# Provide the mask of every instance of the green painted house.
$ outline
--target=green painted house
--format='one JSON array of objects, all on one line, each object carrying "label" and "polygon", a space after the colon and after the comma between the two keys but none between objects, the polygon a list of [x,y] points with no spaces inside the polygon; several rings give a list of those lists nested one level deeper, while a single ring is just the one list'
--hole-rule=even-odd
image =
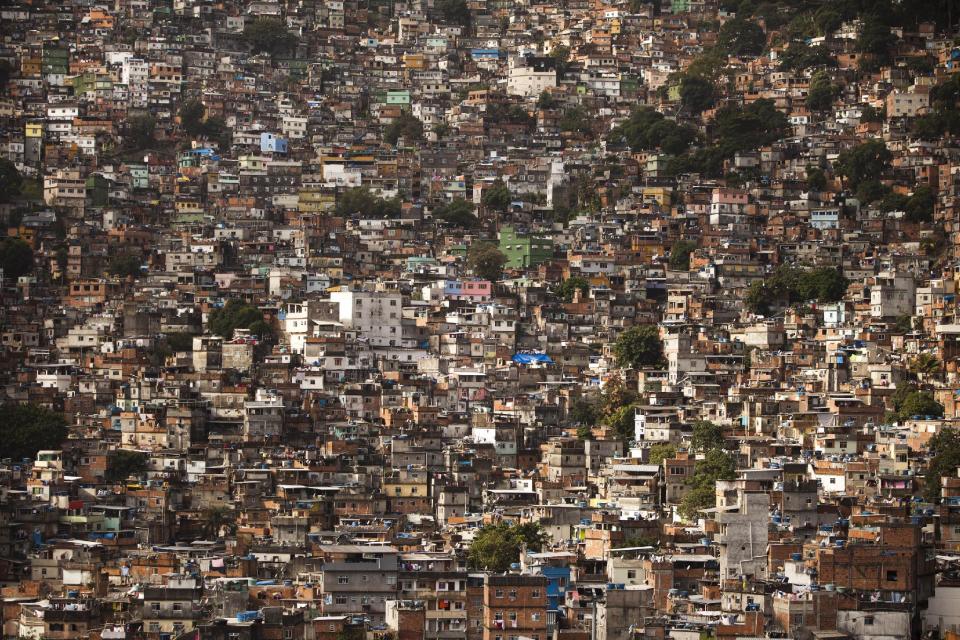
[{"label": "green painted house", "polygon": [[499,249],[508,259],[506,267],[519,269],[536,266],[553,258],[553,243],[551,239],[527,234],[518,233],[513,226],[507,225],[502,228],[500,234]]}]

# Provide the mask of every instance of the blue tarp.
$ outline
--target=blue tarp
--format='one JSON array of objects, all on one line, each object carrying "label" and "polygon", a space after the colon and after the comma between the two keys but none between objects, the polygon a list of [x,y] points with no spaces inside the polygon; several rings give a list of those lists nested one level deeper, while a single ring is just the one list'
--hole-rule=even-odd
[{"label": "blue tarp", "polygon": [[518,353],[513,355],[512,360],[519,364],[531,364],[535,363],[550,364],[554,364],[551,358],[545,354],[537,353]]}]

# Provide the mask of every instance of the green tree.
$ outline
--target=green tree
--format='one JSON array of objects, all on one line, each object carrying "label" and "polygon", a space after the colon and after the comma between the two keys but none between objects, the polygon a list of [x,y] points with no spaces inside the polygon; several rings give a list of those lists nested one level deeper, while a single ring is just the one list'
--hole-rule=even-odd
[{"label": "green tree", "polygon": [[825,36],[831,34],[837,30],[843,22],[843,18],[838,12],[828,5],[824,5],[816,10],[813,17],[814,22],[818,30],[818,35]]},{"label": "green tree", "polygon": [[930,186],[923,185],[916,188],[912,194],[907,198],[904,209],[907,220],[914,222],[929,222],[932,220],[936,201],[936,197]]},{"label": "green tree", "polygon": [[469,568],[498,572],[508,571],[513,564],[519,562],[522,549],[526,544],[531,550],[541,550],[546,541],[546,536],[537,523],[529,523],[522,525],[513,525],[506,523],[498,523],[481,527],[476,533],[468,551],[467,561]]},{"label": "green tree", "polygon": [[473,242],[469,248],[467,258],[467,265],[478,277],[495,282],[501,277],[507,258],[498,248],[495,244],[488,242]]},{"label": "green tree", "polygon": [[549,91],[543,90],[537,100],[537,108],[547,110],[554,109],[557,105],[557,101]]},{"label": "green tree", "polygon": [[864,182],[875,180],[879,180],[887,169],[892,158],[892,154],[882,140],[873,139],[841,152],[838,157],[835,166],[839,173],[847,178],[850,188],[855,190]]},{"label": "green tree", "polygon": [[139,257],[131,254],[124,254],[115,257],[111,260],[109,270],[111,274],[122,278],[133,277],[138,277],[141,273],[141,261]]},{"label": "green tree", "polygon": [[176,333],[171,333],[165,334],[165,338],[169,347],[175,352],[187,352],[193,350],[193,335],[186,333],[174,332]]},{"label": "green tree", "polygon": [[575,292],[579,290],[581,293],[581,297],[585,297],[589,294],[590,288],[588,281],[584,278],[580,276],[572,276],[564,281],[556,287],[555,294],[566,302],[570,302],[574,299]]},{"label": "green tree", "polygon": [[408,143],[415,143],[423,140],[423,123],[417,118],[411,114],[403,112],[385,129],[383,137],[384,141],[391,145],[396,145],[401,136]]},{"label": "green tree", "polygon": [[452,226],[464,229],[471,229],[476,227],[480,223],[477,217],[474,213],[474,205],[462,198],[457,198],[449,203],[443,205],[434,210],[433,215],[435,219],[442,221]]},{"label": "green tree", "polygon": [[549,541],[549,536],[544,530],[540,524],[536,522],[527,522],[520,524],[516,524],[512,527],[515,534],[526,547],[529,551],[540,552],[546,546]]},{"label": "green tree", "polygon": [[633,326],[620,334],[613,346],[613,352],[618,366],[640,368],[640,367],[661,365],[663,358],[663,349],[657,325]]},{"label": "green tree", "polygon": [[744,108],[736,106],[727,106],[718,110],[714,123],[718,149],[723,157],[730,157],[739,151],[752,150],[771,143],[783,137],[789,129],[789,123],[787,117],[775,107],[774,103],[768,99],[758,99]]},{"label": "green tree", "polygon": [[3,271],[3,278],[15,280],[33,271],[34,265],[34,253],[29,244],[21,238],[5,237],[0,242],[0,267]]},{"label": "green tree", "polygon": [[291,54],[296,51],[299,41],[298,37],[288,30],[286,23],[282,19],[270,17],[261,17],[246,24],[244,30],[244,38],[254,53],[266,53],[272,57]]},{"label": "green tree", "polygon": [[831,109],[834,100],[839,93],[839,88],[834,85],[831,80],[829,75],[825,73],[817,73],[811,81],[810,88],[806,101],[806,106],[812,111],[827,111]]},{"label": "green tree", "polygon": [[481,204],[488,209],[503,212],[507,210],[512,200],[512,195],[508,187],[501,179],[496,179],[492,185],[483,190],[481,200]]},{"label": "green tree", "polygon": [[274,333],[272,326],[262,319],[261,319],[254,322],[247,327],[251,335],[255,336],[262,341],[269,341],[273,339]]},{"label": "green tree", "polygon": [[471,22],[471,13],[466,0],[437,0],[434,4],[435,9],[439,12],[445,22],[465,27],[469,26]]},{"label": "green tree", "polygon": [[23,185],[23,179],[15,164],[6,158],[0,158],[0,203],[9,203],[20,195]]},{"label": "green tree", "polygon": [[862,54],[868,54],[872,59],[872,66],[880,66],[888,64],[892,61],[891,50],[897,42],[897,38],[892,32],[890,27],[874,16],[868,16],[864,21],[856,43],[856,50]]},{"label": "green tree", "polygon": [[191,136],[199,136],[204,130],[204,119],[206,112],[206,107],[199,99],[192,99],[184,102],[179,111],[180,122],[183,129]]},{"label": "green tree", "polygon": [[707,78],[695,75],[685,74],[681,80],[679,90],[681,103],[696,115],[713,106],[716,98],[716,89],[713,82]]},{"label": "green tree", "polygon": [[709,421],[702,420],[695,422],[692,426],[692,433],[690,445],[691,451],[704,453],[714,449],[723,449],[725,441],[723,429],[721,426]]},{"label": "green tree", "polygon": [[362,217],[379,218],[399,218],[401,211],[400,201],[395,199],[387,200],[375,196],[368,189],[361,187],[347,189],[337,195],[337,202],[334,210],[337,216],[348,217],[358,214]]},{"label": "green tree", "polygon": [[734,56],[759,56],[763,51],[766,44],[766,36],[762,28],[753,21],[738,17],[724,23],[719,32],[718,43],[721,49]]},{"label": "green tree", "polygon": [[203,512],[203,532],[205,537],[216,539],[223,537],[224,530],[229,535],[235,535],[237,527],[235,514],[232,509],[222,506],[208,507]]},{"label": "green tree", "polygon": [[146,114],[139,114],[127,118],[127,129],[131,148],[135,150],[143,150],[151,147],[154,142],[154,134],[156,127],[156,120],[152,115]]},{"label": "green tree", "polygon": [[925,476],[924,497],[931,502],[938,503],[941,495],[941,479],[945,477],[956,477],[958,467],[960,467],[960,432],[951,427],[940,430],[930,439],[927,445],[929,461]]},{"label": "green tree", "polygon": [[909,314],[904,314],[897,317],[894,324],[894,331],[900,334],[906,334],[913,330],[913,317]]},{"label": "green tree", "polygon": [[785,71],[800,72],[810,68],[825,67],[837,67],[837,60],[830,52],[828,48],[822,45],[812,46],[802,42],[792,42],[779,57],[779,68]]},{"label": "green tree", "polygon": [[674,242],[671,248],[669,260],[668,264],[670,269],[676,271],[688,271],[690,267],[690,257],[697,247],[697,243],[693,241],[680,239]]},{"label": "green tree", "polygon": [[557,77],[558,80],[562,79],[563,77],[569,69],[570,49],[564,45],[560,45],[552,48],[550,55],[554,60]]},{"label": "green tree", "polygon": [[817,192],[823,191],[827,185],[827,179],[824,172],[821,168],[810,165],[806,169],[807,186],[809,190]]},{"label": "green tree", "polygon": [[236,298],[231,298],[223,307],[213,310],[209,316],[209,327],[211,332],[228,339],[232,338],[236,329],[248,329],[257,322],[263,321],[263,313],[254,306],[247,304]]},{"label": "green tree", "polygon": [[0,455],[19,461],[26,458],[33,459],[39,450],[59,449],[67,435],[66,422],[62,415],[36,405],[11,403],[0,404],[0,440],[4,443],[0,451]]},{"label": "green tree", "polygon": [[575,424],[588,425],[593,425],[599,420],[599,408],[597,403],[586,398],[580,398],[573,402],[569,410],[569,417]]},{"label": "green tree", "polygon": [[747,308],[754,313],[767,315],[774,304],[788,305],[815,300],[822,303],[840,301],[843,297],[849,284],[840,270],[832,267],[824,267],[808,270],[782,265],[767,279],[752,284],[748,291],[745,301]]},{"label": "green tree", "polygon": [[925,416],[942,417],[944,412],[944,407],[934,399],[930,392],[922,391],[911,391],[906,396],[902,402],[899,409],[899,418],[906,421],[914,416]]},{"label": "green tree", "polygon": [[941,361],[933,355],[929,353],[920,353],[917,357],[912,360],[909,365],[909,370],[915,375],[919,377],[935,377],[942,373],[943,369]]},{"label": "green tree", "polygon": [[676,458],[677,450],[676,446],[670,443],[655,443],[650,448],[648,456],[648,460],[649,464],[661,465],[664,460]]},{"label": "green tree", "polygon": [[142,452],[123,449],[118,449],[110,452],[107,457],[107,462],[105,478],[108,482],[119,482],[125,480],[132,475],[139,475],[143,473],[147,470],[147,455]]},{"label": "green tree", "polygon": [[618,440],[628,443],[634,440],[635,436],[635,406],[632,404],[625,404],[609,412],[604,419],[605,424],[613,431]]},{"label": "green tree", "polygon": [[881,123],[884,119],[884,115],[882,111],[877,109],[871,105],[864,105],[861,110],[860,122],[869,123]]},{"label": "green tree", "polygon": [[633,110],[628,120],[616,128],[611,134],[611,139],[624,141],[633,151],[661,149],[666,153],[675,154],[683,153],[696,138],[696,132],[691,128],[667,119],[660,113],[649,107],[641,107]]},{"label": "green tree", "polygon": [[586,441],[587,440],[593,440],[593,434],[592,427],[586,424],[582,424],[577,427],[576,431],[576,435],[578,439]]},{"label": "green tree", "polygon": [[573,107],[564,111],[559,122],[559,127],[561,131],[570,133],[581,134],[590,134],[592,131],[591,122],[587,113],[580,107]]},{"label": "green tree", "polygon": [[732,457],[720,449],[715,449],[708,450],[703,459],[697,461],[694,468],[694,473],[689,481],[691,488],[680,503],[679,512],[685,518],[694,519],[701,510],[715,505],[716,481],[728,481],[736,479],[736,466]]}]

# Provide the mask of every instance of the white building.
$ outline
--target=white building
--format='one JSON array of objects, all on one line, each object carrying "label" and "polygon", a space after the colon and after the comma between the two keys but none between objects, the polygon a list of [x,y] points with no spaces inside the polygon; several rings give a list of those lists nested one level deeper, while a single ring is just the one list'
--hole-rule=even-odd
[{"label": "white building", "polygon": [[396,292],[380,292],[344,290],[331,293],[330,300],[339,304],[339,320],[345,327],[355,329],[361,337],[366,338],[371,347],[397,347],[401,345],[402,339],[401,314],[402,306],[402,295]]},{"label": "white building", "polygon": [[511,95],[530,97],[539,96],[545,89],[557,87],[557,73],[551,62],[544,58],[525,57],[527,58],[512,59],[509,71],[507,92]]}]

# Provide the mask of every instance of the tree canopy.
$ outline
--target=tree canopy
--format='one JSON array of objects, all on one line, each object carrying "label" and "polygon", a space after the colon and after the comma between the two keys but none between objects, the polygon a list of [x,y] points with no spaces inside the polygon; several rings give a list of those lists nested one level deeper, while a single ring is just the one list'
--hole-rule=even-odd
[{"label": "tree canopy", "polygon": [[474,205],[462,198],[458,198],[436,208],[433,213],[434,218],[456,227],[463,229],[471,229],[479,225],[479,220],[474,213]]},{"label": "tree canopy", "polygon": [[20,195],[23,184],[23,180],[21,175],[15,164],[6,158],[0,158],[0,203],[8,203]]},{"label": "tree canopy", "polygon": [[0,405],[0,439],[3,443],[2,456],[18,461],[25,458],[34,459],[39,450],[59,449],[67,435],[66,422],[62,415],[39,406],[28,404],[7,403]]},{"label": "tree canopy", "polygon": [[384,141],[391,145],[396,145],[399,139],[402,138],[408,143],[414,143],[423,140],[423,123],[417,118],[408,112],[404,112],[386,127],[383,136]]},{"label": "tree canopy", "polygon": [[156,119],[151,115],[146,113],[133,115],[127,118],[126,124],[128,137],[128,145],[133,149],[139,151],[149,148],[153,145],[156,126]]},{"label": "tree canopy", "polygon": [[471,23],[471,13],[466,0],[438,0],[434,3],[434,7],[446,22],[466,27]]},{"label": "tree canopy", "polygon": [[244,30],[244,38],[254,53],[265,53],[271,56],[291,55],[295,52],[300,39],[288,29],[286,24],[282,19],[270,17],[261,17],[246,24]]},{"label": "tree canopy", "polygon": [[131,277],[136,277],[141,275],[141,259],[135,255],[129,254],[123,254],[113,258],[110,263],[109,270],[111,274],[122,278]]},{"label": "tree canopy", "polygon": [[928,467],[925,476],[924,496],[931,502],[939,502],[941,491],[941,478],[946,477],[955,477],[960,466],[960,431],[949,427],[941,430],[930,439],[927,446],[930,455]]},{"label": "tree canopy", "polygon": [[209,327],[211,332],[228,339],[232,338],[236,329],[250,329],[255,323],[263,321],[263,313],[254,306],[232,297],[223,307],[213,310],[209,317]]},{"label": "tree canopy", "polygon": [[586,297],[590,290],[589,282],[581,276],[572,276],[561,283],[556,287],[555,294],[566,302],[570,302],[574,299],[575,292],[580,290],[582,297]]},{"label": "tree canopy", "polygon": [[22,238],[6,237],[0,240],[0,266],[3,270],[3,278],[15,280],[33,271],[34,265],[34,252],[30,245]]},{"label": "tree canopy", "polygon": [[500,179],[496,179],[490,186],[483,190],[481,198],[481,204],[488,209],[502,212],[507,210],[512,200],[512,194],[504,181]]},{"label": "tree canopy", "polygon": [[689,126],[680,125],[674,121],[666,119],[664,115],[649,107],[640,107],[633,110],[628,120],[617,127],[611,135],[613,139],[621,139],[635,151],[660,149],[669,154],[679,154],[687,150],[692,142],[696,139],[696,131]]},{"label": "tree canopy", "polygon": [[486,242],[475,242],[469,247],[467,258],[467,264],[478,277],[495,282],[501,277],[507,258],[494,243]]},{"label": "tree canopy", "polygon": [[384,199],[376,196],[364,187],[349,188],[338,194],[335,209],[336,215],[346,217],[357,215],[364,217],[386,219],[399,218],[401,211],[401,205],[399,199]]},{"label": "tree canopy", "polygon": [[670,269],[676,271],[685,271],[689,270],[690,264],[690,257],[697,247],[697,243],[693,241],[680,239],[674,242],[671,248],[669,260],[668,264]]},{"label": "tree canopy", "polygon": [[725,441],[722,427],[710,421],[701,420],[696,422],[692,426],[692,433],[690,445],[691,451],[704,453],[714,449],[723,449]]},{"label": "tree canopy", "polygon": [[698,114],[707,109],[713,106],[716,98],[716,89],[713,82],[707,78],[697,75],[685,74],[682,78],[679,87],[679,91],[682,104],[696,114]]},{"label": "tree canopy", "polygon": [[889,25],[872,15],[868,15],[864,21],[859,35],[856,42],[856,50],[860,53],[869,55],[871,61],[867,68],[876,68],[890,63],[892,59],[891,51],[897,41],[897,37],[892,32]]},{"label": "tree canopy", "polygon": [[722,480],[728,481],[736,478],[736,464],[730,455],[718,448],[708,450],[703,459],[695,462],[694,473],[688,480],[691,488],[681,501],[679,511],[682,516],[688,519],[694,519],[702,509],[714,506],[716,502],[716,482]]},{"label": "tree canopy", "polygon": [[747,293],[746,302],[748,309],[755,313],[767,315],[774,305],[788,305],[815,300],[822,303],[839,301],[843,298],[849,283],[838,269],[831,267],[808,269],[782,265],[767,279],[752,284]]},{"label": "tree canopy", "polygon": [[806,102],[807,107],[812,111],[826,111],[831,109],[834,100],[840,92],[839,87],[833,84],[829,75],[825,73],[818,73],[812,78]]},{"label": "tree canopy", "polygon": [[519,562],[521,552],[524,546],[531,551],[540,551],[547,542],[547,536],[538,523],[513,524],[498,523],[482,527],[476,534],[469,548],[467,560],[469,568],[498,572],[508,571],[512,565]]},{"label": "tree canopy", "polygon": [[618,366],[638,368],[648,366],[655,366],[661,364],[663,359],[663,349],[657,325],[640,325],[628,329],[620,334],[613,346],[613,352]]},{"label": "tree canopy", "polygon": [[804,42],[792,42],[779,57],[779,65],[782,70],[799,72],[810,68],[825,67],[837,67],[837,61],[826,46],[821,45],[811,46]]},{"label": "tree canopy", "polygon": [[756,23],[749,19],[737,17],[724,23],[720,29],[718,37],[718,43],[721,49],[734,56],[757,56],[762,53],[766,45],[766,36],[762,28]]},{"label": "tree canopy", "polygon": [[133,475],[138,475],[147,470],[147,457],[145,453],[141,452],[122,449],[118,449],[110,452],[107,457],[107,464],[105,478],[108,482],[116,482],[124,480]]},{"label": "tree canopy", "polygon": [[862,183],[879,179],[887,169],[893,155],[882,140],[872,139],[840,153],[834,165],[837,171],[846,178],[851,189],[857,189]]},{"label": "tree canopy", "polygon": [[934,399],[933,395],[929,392],[906,387],[907,391],[903,395],[894,395],[894,404],[897,418],[900,420],[907,420],[915,416],[925,416],[942,417],[944,413],[944,407]]},{"label": "tree canopy", "polygon": [[658,465],[662,464],[664,460],[675,458],[677,454],[677,448],[674,444],[659,442],[653,444],[650,448],[648,456],[648,463]]}]

